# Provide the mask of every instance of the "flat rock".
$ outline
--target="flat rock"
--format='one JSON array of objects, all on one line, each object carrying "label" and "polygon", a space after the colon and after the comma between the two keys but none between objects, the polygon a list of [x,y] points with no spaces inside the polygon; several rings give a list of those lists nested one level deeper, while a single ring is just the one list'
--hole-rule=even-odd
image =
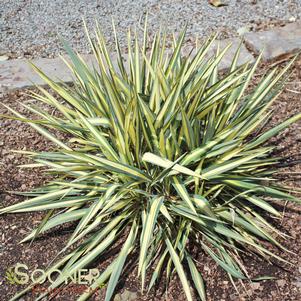
[{"label": "flat rock", "polygon": [[228,46],[230,43],[231,45],[229,49],[228,49],[219,66],[219,69],[222,70],[229,69],[231,66],[234,57],[238,48],[241,47],[240,49],[240,53],[238,58],[237,65],[240,66],[246,63],[250,63],[254,62],[254,58],[252,54],[248,51],[244,44],[240,41],[242,40],[238,38],[234,38],[232,39],[228,39],[217,42],[214,43],[212,49],[212,53],[216,53],[217,47],[219,46],[221,50]]},{"label": "flat rock", "polygon": [[[14,60],[9,60],[0,62],[0,90],[8,90],[24,88],[30,87],[36,85],[45,85],[44,81],[33,69],[28,60],[24,59],[16,59]],[[59,81],[68,82],[72,81],[71,73],[69,69],[66,65],[61,58],[56,58],[52,59],[48,58],[32,59],[31,62],[39,68],[48,76],[52,79],[58,82]],[[92,56],[87,55],[84,57],[88,64],[92,64]]]},{"label": "flat rock", "polygon": [[301,22],[295,22],[297,23],[292,23],[280,28],[276,28],[272,30],[259,32],[253,32],[247,33],[244,35],[246,44],[257,54],[260,53],[263,48],[263,59],[267,61],[281,57],[287,55],[293,54],[301,49]]},{"label": "flat rock", "polygon": [[[238,48],[240,47],[240,53],[238,58],[237,65],[240,66],[246,63],[251,63],[255,60],[253,56],[247,49],[240,38],[230,38],[232,39],[227,39],[213,42],[213,43],[207,54],[207,58],[211,57],[215,55],[218,49],[219,49],[220,52],[229,45],[231,45],[230,47],[225,54],[220,63],[218,67],[219,70],[225,70],[230,68],[234,57]],[[191,51],[192,47],[187,47],[187,49],[185,49],[185,54],[187,54]]]},{"label": "flat rock", "polygon": [[[10,90],[30,87],[36,85],[45,85],[44,81],[32,68],[27,60],[23,59],[18,59],[14,60],[9,60],[0,62],[0,91]],[[70,82],[72,81],[71,73],[66,64],[59,58],[50,59],[48,58],[43,58],[39,59],[33,59],[31,62],[40,69],[48,76],[52,79],[57,81]],[[224,49],[227,45],[231,44],[231,46],[220,63],[219,68],[221,70],[227,69],[231,66],[232,60],[241,42],[239,38],[235,39],[231,39],[214,42],[208,54],[208,57],[215,55],[217,48]],[[245,63],[254,61],[253,57],[242,43],[238,61],[238,65],[241,65]],[[95,61],[92,55],[86,55],[82,58],[91,66]],[[190,47],[184,47],[184,55],[189,53],[192,48]],[[113,61],[113,65],[117,65],[115,61]]]}]

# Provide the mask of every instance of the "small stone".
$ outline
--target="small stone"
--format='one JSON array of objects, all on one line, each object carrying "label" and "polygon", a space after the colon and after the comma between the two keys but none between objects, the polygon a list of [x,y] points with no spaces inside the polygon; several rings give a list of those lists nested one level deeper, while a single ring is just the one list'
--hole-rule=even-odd
[{"label": "small stone", "polygon": [[289,18],[289,22],[295,22],[296,21],[296,17],[293,16]]},{"label": "small stone", "polygon": [[132,292],[128,290],[124,290],[124,291],[121,295],[120,293],[121,301],[133,301],[137,299],[137,294],[136,292]]},{"label": "small stone", "polygon": [[276,282],[279,287],[284,287],[286,283],[286,281],[281,279],[282,280],[277,280]]},{"label": "small stone", "polygon": [[254,282],[250,284],[252,285],[251,286],[253,290],[255,290],[259,289],[261,285],[260,284],[259,282]]},{"label": "small stone", "polygon": [[117,294],[114,299],[114,301],[122,301],[122,299],[120,294]]},{"label": "small stone", "polygon": [[245,36],[243,35],[247,33],[248,31],[249,33],[249,28],[247,27],[242,27],[238,29],[237,32],[239,36]]},{"label": "small stone", "polygon": [[127,300],[125,301],[127,301],[129,296],[129,291],[127,290],[125,290],[121,295],[123,301]]},{"label": "small stone", "polygon": [[301,277],[297,277],[296,281],[297,280],[298,281],[293,282],[292,284],[301,289]]}]

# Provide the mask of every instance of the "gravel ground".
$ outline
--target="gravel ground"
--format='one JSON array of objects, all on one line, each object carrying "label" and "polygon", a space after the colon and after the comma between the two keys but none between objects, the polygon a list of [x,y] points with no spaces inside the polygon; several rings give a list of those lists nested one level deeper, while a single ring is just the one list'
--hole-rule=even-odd
[{"label": "gravel ground", "polygon": [[[24,0],[1,0],[0,7],[0,52],[7,55],[11,58],[24,57],[53,57],[62,51],[58,37],[58,34],[70,40],[71,44],[82,53],[86,53],[88,49],[84,36],[82,24],[82,18],[86,19],[89,29],[93,26],[94,20],[98,20],[101,25],[106,36],[112,36],[111,18],[113,17],[121,34],[130,26],[143,23],[145,12],[149,11],[149,22],[151,29],[155,29],[161,24],[169,29],[178,30],[188,21],[188,34],[193,35],[197,34],[203,36],[215,31],[219,31],[223,37],[227,37],[237,35],[237,29],[246,27],[250,30],[258,30],[274,25],[301,19],[301,0],[222,0],[227,6],[216,8],[208,4],[208,0],[137,0],[133,1],[125,0]],[[109,43],[113,43],[110,38]]]}]

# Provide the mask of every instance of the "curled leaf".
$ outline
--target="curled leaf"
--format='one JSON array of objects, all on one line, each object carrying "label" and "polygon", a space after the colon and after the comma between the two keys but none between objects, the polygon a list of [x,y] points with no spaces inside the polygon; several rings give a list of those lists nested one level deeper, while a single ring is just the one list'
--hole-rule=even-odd
[{"label": "curled leaf", "polygon": [[209,4],[215,7],[219,7],[226,6],[229,4],[224,3],[220,0],[208,0]]}]

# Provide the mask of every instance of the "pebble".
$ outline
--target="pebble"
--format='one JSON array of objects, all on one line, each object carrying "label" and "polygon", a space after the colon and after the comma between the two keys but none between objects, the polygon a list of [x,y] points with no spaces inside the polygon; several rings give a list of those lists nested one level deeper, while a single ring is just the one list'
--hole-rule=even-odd
[{"label": "pebble", "polygon": [[296,17],[293,17],[293,16],[289,18],[289,22],[296,22]]},{"label": "pebble", "polygon": [[285,280],[277,280],[276,282],[279,287],[281,287],[285,286],[286,282]]},{"label": "pebble", "polygon": [[259,289],[261,285],[259,282],[253,282],[251,285],[252,289],[255,290]]},{"label": "pebble", "polygon": [[295,285],[295,286],[301,289],[301,277],[297,277],[296,281],[292,283]]}]

